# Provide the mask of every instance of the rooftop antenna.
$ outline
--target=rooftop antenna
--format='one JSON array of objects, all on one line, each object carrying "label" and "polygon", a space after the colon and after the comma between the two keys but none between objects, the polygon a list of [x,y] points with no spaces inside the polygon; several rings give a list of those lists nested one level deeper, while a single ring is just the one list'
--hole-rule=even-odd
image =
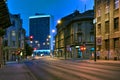
[{"label": "rooftop antenna", "polygon": [[86,11],[86,0],[80,0],[83,2],[84,6],[84,11]]},{"label": "rooftop antenna", "polygon": [[86,2],[85,4],[84,11],[86,11]]}]

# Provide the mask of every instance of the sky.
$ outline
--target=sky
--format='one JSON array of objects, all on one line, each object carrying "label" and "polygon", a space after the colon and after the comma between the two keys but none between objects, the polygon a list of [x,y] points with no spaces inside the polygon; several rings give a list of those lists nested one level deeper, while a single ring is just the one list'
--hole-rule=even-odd
[{"label": "sky", "polygon": [[[86,10],[93,9],[94,4],[94,0],[7,0],[8,8],[10,13],[13,14],[20,14],[21,16],[22,21],[23,19],[23,25],[22,25],[23,27],[26,31],[26,35],[29,36],[29,18],[30,16],[34,16],[35,14],[36,13],[49,14],[53,16],[54,18],[54,23],[53,28],[54,30],[57,23],[57,21],[61,19],[61,18],[66,16],[72,13],[76,10],[79,10],[81,13],[85,11]],[[86,4],[86,9],[85,7]]]}]

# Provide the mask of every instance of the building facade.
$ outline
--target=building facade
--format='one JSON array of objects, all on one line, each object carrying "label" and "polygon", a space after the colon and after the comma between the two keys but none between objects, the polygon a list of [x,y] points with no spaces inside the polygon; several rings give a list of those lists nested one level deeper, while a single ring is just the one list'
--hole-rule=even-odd
[{"label": "building facade", "polygon": [[0,67],[4,64],[3,57],[3,53],[2,49],[3,45],[2,43],[3,39],[2,38],[4,34],[4,29],[10,26],[11,25],[10,20],[8,8],[5,2],[5,0],[1,0],[0,3]]},{"label": "building facade", "polygon": [[[49,45],[51,45],[50,41],[51,43],[50,39],[51,41],[50,37],[51,38],[50,34],[52,33],[50,32],[51,28],[52,24],[51,26],[52,22],[52,16],[51,15],[37,14],[39,15],[31,16],[29,18],[29,28],[30,26],[29,31],[30,31],[29,34],[31,36],[33,36],[33,43],[31,43],[33,48],[36,48],[38,50],[50,50],[51,46]],[[35,42],[38,42],[36,46],[36,44]],[[39,43],[39,46],[37,46],[38,45]]]},{"label": "building facade", "polygon": [[95,17],[96,23],[95,21],[96,31],[96,54],[100,56],[101,59],[113,59],[111,60],[116,59],[114,60],[118,59],[119,59],[120,53],[120,0],[104,0],[106,1],[100,0],[94,0],[95,2]]},{"label": "building facade", "polygon": [[[54,55],[58,57],[64,57],[65,59],[70,58],[84,58],[88,59],[88,58],[92,57],[92,51],[94,47],[94,28],[93,24],[94,12],[93,10],[89,10],[83,13],[78,13],[80,12],[76,10],[75,12],[65,17],[64,17],[60,20],[60,24],[59,22],[56,27],[57,29],[57,33],[55,39],[55,48]],[[85,50],[83,51],[79,48],[82,47],[84,46]]]},{"label": "building facade", "polygon": [[4,52],[4,56],[6,60],[14,60],[17,58],[15,58],[17,54],[18,51],[21,51],[21,53],[24,49],[25,36],[26,32],[25,31],[22,27],[22,19],[20,18],[20,14],[10,14],[10,18],[12,26],[10,26],[10,27],[6,29],[6,34],[4,36],[3,41],[4,49],[3,47]]}]

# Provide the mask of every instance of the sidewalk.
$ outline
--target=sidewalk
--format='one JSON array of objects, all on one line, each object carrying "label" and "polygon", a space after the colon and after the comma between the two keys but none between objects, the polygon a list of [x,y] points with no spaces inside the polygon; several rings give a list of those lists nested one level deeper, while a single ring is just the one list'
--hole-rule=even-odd
[{"label": "sidewalk", "polygon": [[115,60],[117,61],[113,60],[95,60],[97,61],[91,60],[87,60],[87,62],[92,63],[111,63],[120,64],[120,60]]},{"label": "sidewalk", "polygon": [[26,64],[20,63],[19,64],[16,62],[8,62],[4,67],[0,69],[0,80],[37,80],[35,78],[27,68],[25,65]]},{"label": "sidewalk", "polygon": [[[65,59],[71,61],[82,62],[95,63],[111,63],[120,64],[120,60],[95,60],[97,61],[86,59],[88,60],[82,59]],[[55,58],[51,57],[48,57],[46,58],[50,58],[54,60],[66,60],[63,58],[59,58],[53,57]]]}]

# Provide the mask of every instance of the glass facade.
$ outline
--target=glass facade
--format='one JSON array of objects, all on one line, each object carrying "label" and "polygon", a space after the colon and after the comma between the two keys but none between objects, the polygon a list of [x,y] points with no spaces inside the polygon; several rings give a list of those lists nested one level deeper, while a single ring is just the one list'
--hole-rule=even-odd
[{"label": "glass facade", "polygon": [[33,36],[33,42],[35,41],[39,41],[37,42],[41,45],[40,46],[36,46],[36,43],[33,43],[34,44],[33,47],[36,47],[38,49],[50,49],[50,44],[46,44],[49,42],[47,41],[46,40],[50,34],[50,16],[42,16],[44,15],[40,16],[42,15],[38,16],[39,15],[35,16],[33,18],[33,16],[29,18],[29,26],[30,26],[29,30],[30,32],[30,36]]}]

